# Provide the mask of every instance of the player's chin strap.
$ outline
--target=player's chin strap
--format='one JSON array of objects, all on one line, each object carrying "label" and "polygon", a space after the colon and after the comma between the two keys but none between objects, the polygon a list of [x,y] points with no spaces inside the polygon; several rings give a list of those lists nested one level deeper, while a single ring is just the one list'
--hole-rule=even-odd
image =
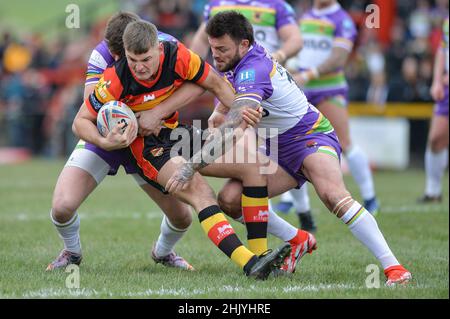
[{"label": "player's chin strap", "polygon": [[337,217],[343,207],[352,202],[353,202],[353,200],[351,196],[346,196],[337,203],[333,209],[332,211],[333,215],[334,213]]}]

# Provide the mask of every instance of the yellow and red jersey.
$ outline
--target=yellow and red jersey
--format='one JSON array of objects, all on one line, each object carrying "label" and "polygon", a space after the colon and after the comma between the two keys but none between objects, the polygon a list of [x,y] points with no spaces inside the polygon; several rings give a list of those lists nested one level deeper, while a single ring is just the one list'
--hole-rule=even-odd
[{"label": "yellow and red jersey", "polygon": [[[96,86],[94,92],[87,98],[85,103],[92,114],[96,116],[102,105],[109,101],[118,100],[125,103],[135,112],[148,110],[153,108],[169,97],[175,90],[181,86],[184,81],[191,81],[197,83],[201,83],[207,76],[211,68],[209,64],[205,62],[196,54],[188,49],[182,43],[168,42],[162,42],[163,47],[163,51],[160,56],[160,63],[156,77],[150,81],[142,81],[137,79],[129,67],[125,56],[110,67],[106,69]],[[172,128],[178,126],[178,112],[176,112],[164,121],[165,126]]]}]

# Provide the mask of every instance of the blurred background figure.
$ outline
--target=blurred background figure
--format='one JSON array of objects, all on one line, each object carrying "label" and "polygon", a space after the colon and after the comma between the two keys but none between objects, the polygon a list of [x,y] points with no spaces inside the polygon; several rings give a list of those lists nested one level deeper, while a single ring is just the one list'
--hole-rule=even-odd
[{"label": "blurred background figure", "polygon": [[438,203],[442,201],[442,179],[448,163],[449,127],[448,123],[449,107],[448,92],[449,78],[449,18],[447,17],[443,24],[443,37],[441,47],[437,50],[435,58],[433,82],[430,91],[433,98],[436,103],[430,129],[427,148],[425,154],[425,160],[426,182],[424,195],[417,201],[420,203]]}]

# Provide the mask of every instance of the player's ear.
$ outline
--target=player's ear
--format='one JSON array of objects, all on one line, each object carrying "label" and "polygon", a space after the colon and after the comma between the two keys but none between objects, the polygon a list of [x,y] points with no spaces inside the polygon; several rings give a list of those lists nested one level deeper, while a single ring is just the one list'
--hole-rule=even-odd
[{"label": "player's ear", "polygon": [[249,48],[250,44],[249,40],[247,39],[242,39],[240,45],[244,48]]}]

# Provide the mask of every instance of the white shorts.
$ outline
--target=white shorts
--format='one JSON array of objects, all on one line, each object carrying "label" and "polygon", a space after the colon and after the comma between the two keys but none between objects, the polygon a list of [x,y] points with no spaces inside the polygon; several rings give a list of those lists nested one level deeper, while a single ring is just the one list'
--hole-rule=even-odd
[{"label": "white shorts", "polygon": [[[77,167],[82,169],[87,172],[96,180],[97,184],[100,184],[109,172],[111,168],[109,164],[98,155],[92,151],[82,148],[76,148],[72,153],[66,163],[64,167]],[[139,186],[142,186],[148,183],[137,174],[131,174]]]}]

